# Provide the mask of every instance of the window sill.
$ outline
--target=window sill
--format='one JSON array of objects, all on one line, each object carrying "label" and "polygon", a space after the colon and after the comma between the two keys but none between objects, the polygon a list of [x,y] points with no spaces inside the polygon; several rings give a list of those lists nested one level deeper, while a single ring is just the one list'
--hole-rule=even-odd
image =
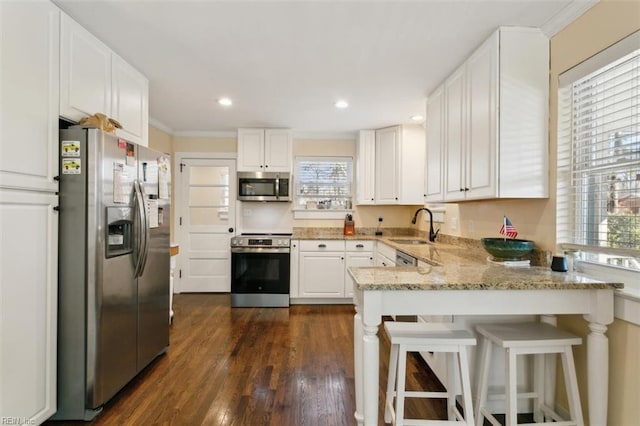
[{"label": "window sill", "polygon": [[629,322],[636,325],[640,326],[640,289],[635,285],[632,286],[631,283],[637,283],[640,276],[639,272],[624,270],[620,268],[612,267],[586,262],[579,262],[575,264],[579,271],[597,279],[611,281],[621,282],[625,284],[625,288],[616,290],[614,296],[614,314],[616,318]]},{"label": "window sill", "polygon": [[640,326],[640,290],[636,289],[619,289],[621,290],[616,290],[614,300],[614,309],[615,317],[631,323]]},{"label": "window sill", "polygon": [[293,212],[294,219],[344,219],[346,214],[354,212],[350,209],[325,209],[327,210],[319,209],[294,209]]}]

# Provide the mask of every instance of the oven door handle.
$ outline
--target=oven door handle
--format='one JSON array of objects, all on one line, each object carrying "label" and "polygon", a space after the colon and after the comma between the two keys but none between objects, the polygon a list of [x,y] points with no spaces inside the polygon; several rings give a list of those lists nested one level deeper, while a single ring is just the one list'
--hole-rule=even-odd
[{"label": "oven door handle", "polygon": [[231,249],[231,253],[281,253],[286,254],[290,253],[290,248],[286,247],[280,248],[267,248],[251,247],[247,248],[243,247],[235,247]]}]

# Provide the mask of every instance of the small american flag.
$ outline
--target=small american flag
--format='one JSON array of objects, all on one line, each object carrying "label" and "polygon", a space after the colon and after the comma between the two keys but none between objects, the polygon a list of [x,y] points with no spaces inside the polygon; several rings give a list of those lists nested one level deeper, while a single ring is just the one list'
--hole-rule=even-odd
[{"label": "small american flag", "polygon": [[511,238],[515,238],[518,234],[517,230],[506,216],[504,216],[503,219],[503,224],[500,230],[500,234],[504,235]]}]

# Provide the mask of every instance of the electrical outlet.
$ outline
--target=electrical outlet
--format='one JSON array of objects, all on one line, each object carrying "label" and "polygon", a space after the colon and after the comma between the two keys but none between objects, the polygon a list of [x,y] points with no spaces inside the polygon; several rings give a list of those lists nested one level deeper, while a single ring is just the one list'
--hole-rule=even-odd
[{"label": "electrical outlet", "polygon": [[456,217],[452,217],[451,222],[451,229],[452,231],[456,231],[458,227],[458,218]]},{"label": "electrical outlet", "polygon": [[468,227],[469,228],[469,232],[472,233],[475,231],[475,223],[472,219],[471,221],[470,219]]}]

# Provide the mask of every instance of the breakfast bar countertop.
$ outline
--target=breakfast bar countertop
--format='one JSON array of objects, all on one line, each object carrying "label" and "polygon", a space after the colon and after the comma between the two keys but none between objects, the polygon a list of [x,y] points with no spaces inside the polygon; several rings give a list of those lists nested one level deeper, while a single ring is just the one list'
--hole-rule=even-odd
[{"label": "breakfast bar countertop", "polygon": [[613,282],[606,282],[598,281],[577,273],[569,273],[555,272],[545,267],[506,267],[487,264],[466,262],[447,264],[440,266],[414,267],[353,267],[348,269],[358,290],[518,290],[549,289],[565,290],[570,289],[595,289],[622,288],[624,284]]}]

